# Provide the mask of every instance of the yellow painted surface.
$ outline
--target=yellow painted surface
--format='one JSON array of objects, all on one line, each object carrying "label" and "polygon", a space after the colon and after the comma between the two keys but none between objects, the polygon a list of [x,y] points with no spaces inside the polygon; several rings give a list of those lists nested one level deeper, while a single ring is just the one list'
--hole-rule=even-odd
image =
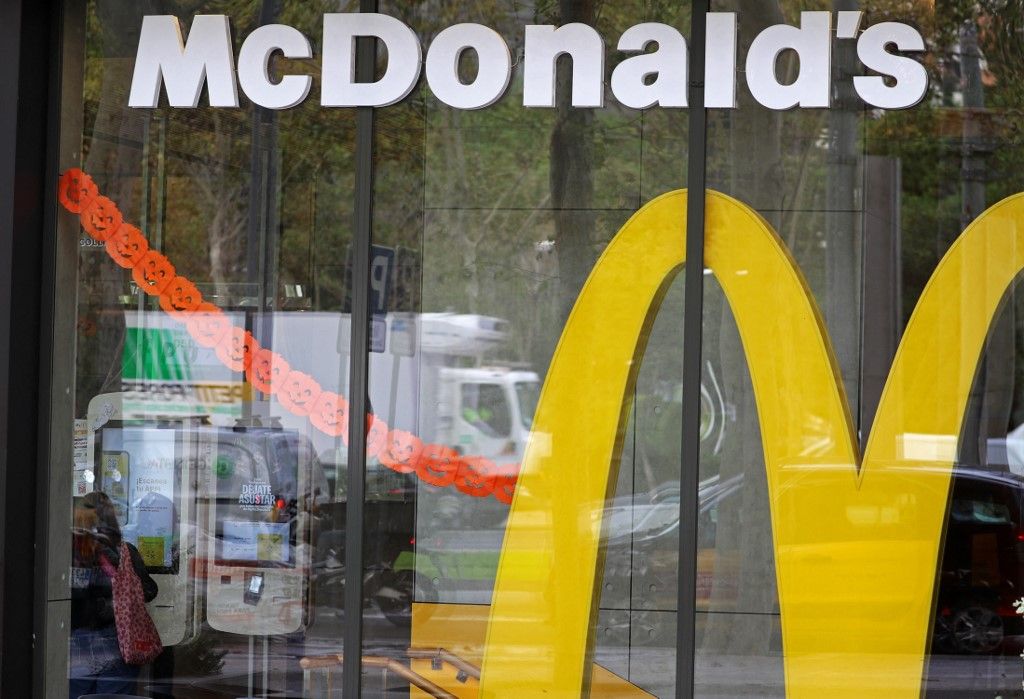
[{"label": "yellow painted surface", "polygon": [[[956,442],[984,338],[1003,294],[1024,264],[1024,198],[1018,195],[993,206],[967,229],[936,269],[908,325],[883,395],[862,466],[840,378],[822,321],[804,279],[775,232],[750,208],[720,193],[707,194],[706,263],[720,282],[735,316],[749,364],[759,415],[767,470],[789,697],[919,697],[933,601],[933,589]],[[481,695],[491,697],[579,697],[590,658],[588,643],[597,580],[598,522],[615,475],[624,425],[624,401],[660,298],[683,262],[686,193],[674,192],[655,199],[632,217],[605,250],[589,278],[566,325],[544,385],[533,428],[537,437],[528,447],[505,538],[487,630]]]},{"label": "yellow painted surface", "polygon": [[[479,668],[482,657],[489,607],[480,605],[444,604],[426,604],[418,603],[413,605],[413,618],[411,644],[416,648],[445,648]],[[591,697],[604,699],[650,699],[651,695],[599,665],[593,665],[591,677]],[[454,668],[446,664],[439,670],[433,670],[429,659],[411,661],[412,669],[461,699],[474,699],[479,696],[479,684],[473,677],[459,683]],[[413,687],[410,697],[428,699],[428,695]]]}]

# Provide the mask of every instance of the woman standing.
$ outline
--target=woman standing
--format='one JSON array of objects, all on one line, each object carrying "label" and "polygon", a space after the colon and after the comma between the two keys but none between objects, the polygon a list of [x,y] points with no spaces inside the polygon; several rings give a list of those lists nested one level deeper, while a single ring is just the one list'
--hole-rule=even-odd
[{"label": "woman standing", "polygon": [[[77,501],[74,511],[73,558],[71,576],[71,625],[69,687],[69,699],[95,693],[116,694],[134,694],[139,667],[125,664],[120,651],[114,615],[111,579],[104,571],[101,557],[105,557],[116,570],[120,562],[121,533],[114,504],[104,492],[92,492]],[[127,543],[133,568],[141,582],[144,598],[147,603],[156,597],[158,589],[137,549]]]}]

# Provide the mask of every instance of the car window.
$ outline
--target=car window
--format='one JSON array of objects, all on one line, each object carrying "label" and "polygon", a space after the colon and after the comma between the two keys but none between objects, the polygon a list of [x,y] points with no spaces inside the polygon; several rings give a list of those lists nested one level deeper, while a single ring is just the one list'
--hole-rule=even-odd
[{"label": "car window", "polygon": [[462,418],[477,429],[490,437],[505,437],[511,434],[511,417],[508,402],[502,386],[498,384],[478,384],[470,383],[461,385],[461,396]]},{"label": "car window", "polygon": [[968,522],[980,524],[1011,524],[1013,520],[1011,511],[1007,504],[997,501],[990,495],[979,494],[968,498],[955,498],[951,508],[951,518],[958,522]]},{"label": "car window", "polygon": [[520,413],[520,417],[523,427],[530,429],[532,428],[532,423],[539,399],[540,386],[536,381],[521,381],[514,384],[516,393],[519,403]]}]

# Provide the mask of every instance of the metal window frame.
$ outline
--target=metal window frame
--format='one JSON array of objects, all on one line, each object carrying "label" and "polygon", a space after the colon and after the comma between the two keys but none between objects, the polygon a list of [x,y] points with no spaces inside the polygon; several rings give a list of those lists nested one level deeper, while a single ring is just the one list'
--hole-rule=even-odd
[{"label": "metal window frame", "polygon": [[[370,277],[369,271],[373,230],[375,108],[359,107],[356,116],[355,212],[351,264],[351,303],[349,424],[345,542],[345,559],[346,581],[344,597],[343,670],[342,677],[343,695],[360,697],[362,674],[363,585],[364,553],[366,437],[366,418],[368,410],[369,369]],[[361,82],[373,82],[376,64],[376,41],[368,37],[359,37],[356,52],[356,79]],[[377,12],[377,0],[359,0],[360,12]]]},{"label": "metal window frame", "polygon": [[694,696],[697,553],[698,497],[700,450],[700,419],[704,294],[704,245],[707,155],[707,112],[704,101],[706,22],[711,0],[691,0],[691,22],[689,48],[688,124],[686,242],[684,274],[683,359],[680,491],[679,553],[677,562],[676,697]]},{"label": "metal window frame", "polygon": [[[60,94],[82,83],[66,65],[81,53],[81,32],[68,31],[76,25],[76,10],[85,3],[53,1],[7,0],[0,4],[0,83],[10,91],[0,107],[0,547],[0,696],[42,696],[45,689],[45,662],[56,619],[50,612],[54,589],[49,578],[58,574],[65,582],[67,567],[53,568],[49,539],[49,473],[52,460],[51,417],[67,406],[53,400],[63,377],[53,369],[56,281],[61,272],[59,243],[54,234],[56,218],[55,198],[57,164],[67,155],[59,149],[60,134],[66,125],[60,110]],[[65,433],[63,443],[70,455],[70,441]],[[66,658],[66,644],[59,648]]]}]

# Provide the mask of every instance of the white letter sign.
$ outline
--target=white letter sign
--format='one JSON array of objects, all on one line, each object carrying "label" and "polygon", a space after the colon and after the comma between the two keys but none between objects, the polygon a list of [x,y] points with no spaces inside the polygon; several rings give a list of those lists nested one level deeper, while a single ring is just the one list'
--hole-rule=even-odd
[{"label": "white letter sign", "polygon": [[[508,46],[497,32],[478,24],[459,24],[448,28],[439,33],[432,43],[427,53],[425,69],[427,80],[431,90],[439,100],[450,106],[461,109],[479,109],[494,104],[504,93],[511,77],[511,57]],[[466,49],[475,51],[478,58],[478,72],[475,80],[469,84],[462,83],[458,74],[458,66],[461,55]]]},{"label": "white letter sign", "polygon": [[871,27],[862,34],[857,46],[858,56],[865,66],[882,74],[892,76],[897,84],[888,87],[880,76],[857,76],[853,78],[854,87],[863,100],[876,107],[891,109],[907,108],[917,104],[924,98],[928,84],[928,75],[923,65],[912,59],[891,54],[886,50],[891,44],[899,50],[919,52],[925,49],[922,37],[910,26],[892,22],[884,22]]},{"label": "white letter sign", "polygon": [[236,85],[229,22],[225,15],[198,15],[194,17],[189,32],[187,44],[183,41],[178,18],[168,15],[143,17],[129,100],[129,107],[154,108],[158,106],[161,80],[165,86],[170,107],[197,108],[204,82],[208,85],[210,107],[239,107]]},{"label": "white letter sign", "polygon": [[[767,109],[829,108],[832,91],[831,57],[834,43],[855,40],[864,75],[851,76],[854,90],[871,108],[900,109],[917,105],[928,92],[928,72],[918,59],[903,54],[925,51],[922,34],[908,25],[887,20],[861,31],[864,11],[802,11],[799,26],[780,24],[767,27],[751,40],[743,71],[737,69],[738,25],[736,12],[706,13],[704,103],[701,108],[736,109],[738,79],[742,73],[753,98]],[[416,86],[425,63],[419,35],[399,19],[379,13],[324,13],[321,66],[321,105],[329,107],[383,107],[402,101]],[[130,107],[157,108],[162,83],[172,107],[196,107],[206,83],[211,107],[239,107],[228,17],[221,15],[196,15],[185,43],[175,16],[144,17],[129,101]],[[441,30],[432,40],[425,58],[426,83],[437,100],[455,109],[472,110],[490,107],[505,95],[517,66],[508,47],[519,42],[480,24],[460,23]],[[580,22],[563,25],[528,25],[523,29],[521,82],[523,107],[555,108],[559,59],[570,67],[569,102],[575,108],[603,108],[605,93],[605,48],[603,38],[594,28]],[[627,28],[618,39],[617,50],[625,55],[610,74],[610,91],[623,107],[635,109],[688,107],[690,60],[686,39],[674,25],[647,21]],[[269,65],[275,54],[292,59],[314,59],[310,41],[293,26],[274,24],[256,28],[243,43],[238,56],[237,80],[252,103],[267,109],[288,109],[306,100],[314,78],[309,75],[284,75],[274,81]],[[372,38],[388,59],[381,78],[363,82],[356,78],[356,37]],[[464,82],[458,68],[469,50],[476,56],[476,75]],[[780,63],[797,67],[793,76],[779,75]],[[796,62],[779,61],[786,52],[795,53]]]},{"label": "white letter sign", "polygon": [[255,104],[272,109],[285,109],[296,106],[306,98],[312,83],[311,76],[285,76],[275,84],[269,76],[269,61],[273,52],[280,51],[286,58],[312,58],[312,50],[308,40],[298,30],[286,25],[273,24],[260,27],[252,32],[246,39],[239,52],[238,67],[239,82],[245,95]]},{"label": "white letter sign", "polygon": [[[806,107],[829,107],[831,86],[831,12],[802,12],[800,28],[787,25],[774,25],[763,30],[753,41],[747,54],[746,67],[748,86],[753,97],[764,106],[777,110],[788,109],[795,106]],[[799,59],[797,78],[790,84],[780,83],[777,73],[777,64],[780,54],[787,50],[795,51]]]},{"label": "white letter sign", "polygon": [[[614,70],[611,79],[612,91],[618,101],[629,108],[642,109],[657,105],[664,107],[687,107],[687,65],[688,59],[686,41],[678,31],[669,25],[657,23],[644,23],[630,27],[620,38],[617,50],[633,53],[645,51],[651,43],[656,43],[658,48],[654,52],[624,59]],[[654,80],[648,84],[648,79],[653,76]]]},{"label": "white letter sign", "polygon": [[555,107],[555,88],[556,62],[559,56],[567,54],[572,58],[572,94],[571,103],[573,107],[603,107],[604,47],[601,37],[592,27],[579,23],[571,23],[558,28],[548,25],[528,25],[525,29],[525,60],[523,105],[527,107]]},{"label": "white letter sign", "polygon": [[[421,47],[417,35],[405,24],[390,16],[374,13],[358,13],[338,14],[324,14],[323,25],[323,39],[321,105],[333,107],[386,106],[401,101],[415,86],[421,70]],[[355,40],[356,36],[371,36],[379,38],[387,50],[387,67],[383,76],[375,82],[361,83],[355,81]]]}]

